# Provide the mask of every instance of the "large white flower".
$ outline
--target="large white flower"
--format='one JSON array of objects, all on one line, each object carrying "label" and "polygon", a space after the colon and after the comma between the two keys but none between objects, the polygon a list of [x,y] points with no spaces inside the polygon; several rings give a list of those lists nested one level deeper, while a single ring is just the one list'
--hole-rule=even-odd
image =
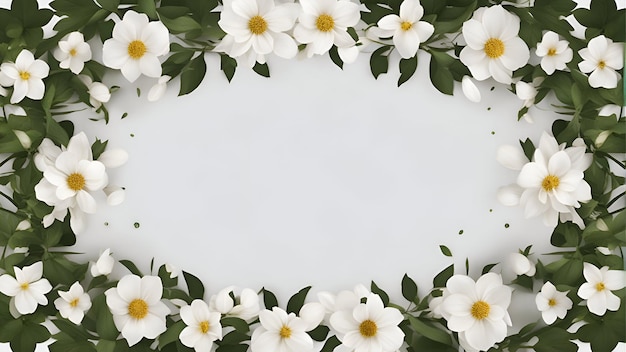
[{"label": "large white flower", "polygon": [[158,57],[167,54],[169,50],[169,33],[166,27],[159,21],[149,22],[147,15],[128,10],[124,15],[123,19],[114,26],[111,39],[106,40],[103,47],[103,63],[110,68],[121,69],[122,74],[128,81],[133,82],[142,74],[157,78],[162,75],[162,68]]},{"label": "large white flower", "polygon": [[38,59],[36,60],[31,52],[24,49],[17,56],[15,63],[3,63],[0,67],[0,85],[7,87],[13,86],[14,88],[10,101],[13,104],[19,103],[26,97],[36,100],[42,99],[45,91],[45,86],[43,80],[49,73],[49,67],[47,63]]},{"label": "large white flower", "polygon": [[578,51],[583,60],[578,65],[581,71],[585,73],[591,73],[588,79],[591,86],[595,88],[601,87],[611,89],[616,88],[619,80],[619,73],[616,71],[623,68],[624,64],[624,43],[614,43],[611,39],[606,38],[603,34],[590,40],[587,47]]},{"label": "large white flower", "polygon": [[466,275],[455,275],[450,278],[445,286],[448,292],[442,304],[446,313],[447,325],[450,330],[459,333],[459,338],[463,338],[469,346],[477,350],[488,350],[496,343],[501,341],[507,336],[507,325],[511,325],[510,317],[507,310],[510,303],[512,289],[502,284],[502,279],[500,275],[493,273],[487,273],[479,278],[476,282]]},{"label": "large white flower", "polygon": [[377,24],[381,31],[381,37],[388,37],[393,36],[393,42],[396,48],[402,57],[407,59],[416,55],[420,43],[426,41],[434,32],[434,28],[432,24],[424,21],[420,21],[424,13],[423,8],[418,0],[404,0],[400,6],[399,15],[392,14],[382,17]]},{"label": "large white flower", "polygon": [[298,5],[290,4],[275,5],[274,0],[233,0],[224,2],[224,8],[220,16],[219,25],[231,38],[225,38],[224,43],[228,43],[231,47],[223,47],[229,56],[236,58],[247,54],[252,60],[247,60],[248,66],[252,67],[256,61],[265,62],[265,55],[273,53],[280,57],[289,59],[295,57],[298,51],[295,40],[285,32],[291,30],[295,23],[299,10]]},{"label": "large white flower", "polygon": [[402,322],[403,318],[402,314],[395,308],[385,307],[380,297],[375,294],[370,294],[367,298],[367,302],[359,304],[351,311],[341,311],[334,313],[330,318],[331,327],[338,332],[337,336],[344,346],[351,350],[362,351],[368,351],[391,352],[398,350],[403,343],[404,335],[402,330],[397,326]]},{"label": "large white flower", "polygon": [[238,305],[231,296],[231,292],[234,297],[234,287],[230,286],[222,290],[216,295],[212,296],[209,302],[209,309],[212,311],[216,311],[224,315],[229,316],[237,317],[247,321],[254,319],[258,314],[260,310],[259,296],[254,290],[247,288],[242,290],[240,296],[237,297]]},{"label": "large white flower", "polygon": [[573,302],[566,296],[569,291],[565,292],[559,292],[551,282],[546,282],[537,295],[535,300],[538,310],[542,312],[542,317],[546,324],[551,324],[555,322],[557,318],[563,319],[566,315],[568,310],[572,308]]},{"label": "large white flower", "polygon": [[192,348],[198,352],[210,352],[214,341],[222,339],[222,327],[220,322],[221,314],[217,312],[210,311],[208,306],[203,300],[194,300],[190,305],[181,307],[180,312],[181,319],[187,325],[181,332],[179,337],[183,345]]},{"label": "large white flower", "polygon": [[527,45],[518,35],[520,24],[519,18],[505,10],[502,6],[498,5],[487,8],[479,8],[474,14],[473,18],[463,24],[462,33],[467,45],[460,53],[460,61],[468,67],[474,78],[480,81],[493,77],[496,81],[506,84],[511,83],[512,72],[522,67],[528,62],[530,55]]},{"label": "large white flower", "polygon": [[141,277],[134,275],[126,275],[118,282],[117,287],[112,288],[105,291],[106,298],[106,302],[113,316],[114,323],[117,329],[128,342],[129,346],[132,346],[139,342],[143,337],[154,339],[166,330],[166,316],[170,313],[170,309],[161,301],[163,290],[161,279],[156,276],[147,276]]},{"label": "large white flower", "polygon": [[541,42],[537,44],[536,55],[542,58],[540,64],[543,70],[549,75],[553,74],[557,70],[564,70],[573,57],[573,51],[569,46],[569,42],[565,40],[559,40],[558,34],[549,30],[543,36]]},{"label": "large white flower", "polygon": [[[310,303],[303,306],[301,310],[301,316],[297,317],[294,313],[289,313],[278,307],[273,307],[271,311],[266,309],[259,313],[259,319],[261,326],[256,328],[252,335],[250,348],[252,352],[273,352],[277,351],[288,352],[301,352],[312,351],[313,347],[313,340],[306,332],[311,330],[318,326],[324,316],[323,311],[323,307],[318,303]],[[302,314],[313,311],[319,314]],[[313,320],[308,318],[313,316]]]},{"label": "large white flower", "polygon": [[522,152],[518,149],[511,147],[500,148],[498,152],[498,159],[503,165],[512,169],[521,170],[516,184],[503,187],[498,190],[498,199],[502,204],[510,206],[521,204],[525,207],[525,216],[529,218],[543,214],[543,219],[546,226],[556,227],[560,214],[561,222],[570,220],[582,227],[584,223],[574,209],[580,207],[580,202],[585,202],[591,200],[591,189],[588,183],[583,179],[585,170],[591,165],[592,158],[590,154],[585,154],[586,148],[582,139],[576,139],[571,147],[565,148],[564,144],[559,146],[554,138],[544,132],[542,136],[538,147],[535,151],[532,162],[522,163],[525,158]]},{"label": "large white flower", "polygon": [[299,21],[294,30],[294,36],[296,40],[303,44],[307,44],[306,51],[307,56],[310,57],[316,54],[322,55],[330,50],[333,45],[336,45],[340,50],[354,47],[355,41],[346,30],[354,26],[359,22],[360,18],[359,5],[346,0],[301,0],[302,11],[299,17]]},{"label": "large white flower", "polygon": [[85,43],[83,34],[79,32],[72,32],[65,36],[58,44],[58,48],[54,50],[53,55],[59,62],[59,67],[66,69],[68,69],[75,74],[79,74],[83,70],[85,62],[91,60],[92,56],[91,49],[88,43]]},{"label": "large white flower", "polygon": [[577,293],[579,297],[587,300],[587,306],[590,312],[601,316],[605,314],[606,310],[614,311],[618,310],[621,302],[619,297],[615,295],[612,291],[619,290],[625,287],[625,275],[624,271],[618,270],[609,270],[609,267],[605,266],[599,269],[592,264],[585,262],[584,265],[583,274],[587,282],[582,284]]},{"label": "large white flower", "polygon": [[0,277],[0,292],[7,296],[11,297],[10,305],[15,307],[20,314],[30,314],[36,311],[38,305],[46,305],[48,301],[46,294],[52,290],[52,287],[48,280],[42,277],[43,273],[43,262],[37,262],[31,265],[21,268],[14,267],[15,277],[5,274]]},{"label": "large white flower", "polygon": [[77,282],[75,282],[68,291],[58,291],[60,297],[54,301],[54,305],[58,309],[61,316],[69,320],[75,324],[80,324],[84,317],[86,311],[91,308],[91,300],[89,295],[85,293],[83,287]]}]

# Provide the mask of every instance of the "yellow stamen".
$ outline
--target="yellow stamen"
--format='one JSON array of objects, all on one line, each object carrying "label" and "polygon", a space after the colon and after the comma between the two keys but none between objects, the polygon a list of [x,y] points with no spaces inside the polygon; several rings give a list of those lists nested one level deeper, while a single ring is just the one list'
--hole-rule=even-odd
[{"label": "yellow stamen", "polygon": [[505,50],[505,46],[503,42],[499,39],[497,38],[492,38],[488,39],[484,46],[484,51],[487,56],[492,59],[494,59],[498,58],[504,54]]},{"label": "yellow stamen", "polygon": [[605,286],[604,283],[600,282],[601,283],[597,283],[596,286],[595,285],[597,291],[600,292],[604,290],[605,290]]},{"label": "yellow stamen", "polygon": [[548,51],[547,56],[554,56],[558,53],[557,52],[556,48],[550,48]]},{"label": "yellow stamen", "polygon": [[73,173],[68,176],[68,177],[66,181],[69,188],[74,191],[78,191],[83,189],[86,183],[85,179],[83,175],[78,173]]},{"label": "yellow stamen", "polygon": [[370,320],[365,320],[360,324],[359,329],[360,334],[364,337],[369,338],[375,336],[377,333],[377,327],[376,323]]},{"label": "yellow stamen", "polygon": [[603,60],[598,63],[598,68],[603,69],[606,67],[606,62]]},{"label": "yellow stamen", "polygon": [[79,300],[80,299],[76,298],[74,299],[70,302],[69,303],[70,306],[74,308],[78,305],[79,301]]},{"label": "yellow stamen", "polygon": [[329,32],[333,30],[334,28],[334,20],[332,16],[325,14],[321,14],[316,20],[316,26],[320,32]]},{"label": "yellow stamen", "polygon": [[543,179],[542,183],[542,187],[544,190],[548,192],[553,190],[557,188],[558,187],[560,183],[560,179],[556,176],[552,175],[548,175]]},{"label": "yellow stamen", "polygon": [[25,81],[29,80],[30,76],[31,76],[29,72],[27,71],[20,71],[19,74],[20,78]]},{"label": "yellow stamen", "polygon": [[411,29],[413,25],[412,23],[407,21],[403,21],[402,23],[401,21],[401,26],[400,26],[403,31],[407,31]]},{"label": "yellow stamen", "polygon": [[555,306],[557,303],[555,299],[551,298],[550,300],[549,298],[548,305],[551,307]]},{"label": "yellow stamen", "polygon": [[256,15],[249,20],[248,25],[249,29],[252,33],[256,35],[260,35],[264,33],[267,29],[267,23],[264,18],[258,15]]},{"label": "yellow stamen", "polygon": [[288,327],[284,325],[283,325],[280,330],[279,332],[279,336],[284,339],[286,338],[290,338],[292,334],[292,330]]},{"label": "yellow stamen", "polygon": [[144,300],[140,299],[136,299],[132,301],[131,302],[128,307],[128,314],[133,318],[138,320],[141,319],[145,318],[148,313],[148,305]]},{"label": "yellow stamen", "polygon": [[484,319],[488,317],[490,312],[490,306],[487,302],[481,301],[477,301],[472,305],[471,310],[471,314],[475,319],[480,320]]},{"label": "yellow stamen", "polygon": [[133,59],[140,59],[146,53],[147,49],[147,48],[144,43],[140,40],[134,40],[129,44],[127,49],[129,56]]},{"label": "yellow stamen", "polygon": [[210,325],[208,321],[204,321],[200,323],[199,327],[202,334],[206,334],[209,330],[210,329]]},{"label": "yellow stamen", "polygon": [[73,57],[74,56],[76,56],[77,52],[75,48],[73,48],[69,51],[69,55]]},{"label": "yellow stamen", "polygon": [[21,289],[24,290],[28,290],[29,286],[29,283],[22,283],[20,286]]}]

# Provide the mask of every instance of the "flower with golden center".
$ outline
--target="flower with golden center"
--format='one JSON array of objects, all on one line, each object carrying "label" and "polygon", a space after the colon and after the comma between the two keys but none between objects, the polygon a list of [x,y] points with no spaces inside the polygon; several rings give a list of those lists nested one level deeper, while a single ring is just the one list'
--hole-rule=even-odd
[{"label": "flower with golden center", "polygon": [[569,42],[565,40],[560,40],[558,34],[549,30],[543,36],[541,42],[537,44],[536,55],[542,58],[540,64],[543,70],[549,75],[553,74],[557,70],[564,70],[573,57],[573,51],[569,46]]},{"label": "flower with golden center", "polygon": [[85,293],[83,288],[79,282],[75,282],[69,289],[68,291],[57,291],[60,297],[55,300],[54,304],[62,317],[68,319],[73,323],[79,325],[82,321],[86,311],[90,309],[91,305],[91,300],[89,295]]},{"label": "flower with golden center", "polygon": [[166,330],[166,316],[170,313],[170,309],[161,301],[163,290],[161,279],[156,276],[147,276],[141,277],[134,275],[127,275],[122,278],[115,287],[105,291],[107,305],[113,315],[114,324],[118,330],[127,341],[130,347],[134,345],[144,338],[154,339]]},{"label": "flower with golden center", "polygon": [[303,306],[300,311],[300,317],[293,313],[289,313],[278,307],[273,307],[271,311],[266,309],[259,312],[259,321],[261,325],[252,333],[250,348],[252,352],[273,352],[277,351],[290,352],[309,352],[313,350],[313,339],[306,333],[317,327],[321,321],[324,315],[324,307],[319,303],[310,303]]},{"label": "flower with golden center", "polygon": [[181,332],[179,337],[183,345],[195,349],[196,352],[209,352],[213,346],[213,341],[222,339],[222,327],[220,322],[221,314],[210,310],[207,304],[201,300],[194,300],[190,305],[181,307],[180,314],[182,320],[187,326]]},{"label": "flower with golden center", "polygon": [[599,269],[594,265],[584,261],[583,275],[587,281],[581,285],[577,293],[580,298],[587,300],[587,307],[591,313],[601,316],[605,314],[607,310],[612,311],[616,311],[619,309],[621,302],[620,298],[612,292],[619,290],[625,287],[625,280],[624,272],[620,270],[609,270],[609,266],[605,266]]},{"label": "flower with golden center", "polygon": [[121,21],[114,26],[111,38],[105,41],[103,47],[103,61],[104,65],[114,69],[121,69],[122,74],[128,81],[133,82],[142,74],[150,77],[159,78],[162,73],[162,68],[158,57],[165,55],[169,52],[169,33],[166,27],[159,21],[149,22],[147,15],[128,10],[124,15]]},{"label": "flower with golden center", "polygon": [[83,34],[79,32],[71,32],[58,42],[58,47],[53,52],[54,58],[60,62],[58,66],[64,69],[68,69],[75,74],[79,74],[83,70],[85,61],[86,62],[92,59],[92,53],[89,44],[85,42]]},{"label": "flower with golden center", "polygon": [[603,35],[601,35],[590,40],[586,48],[579,50],[579,54],[583,60],[578,65],[579,69],[584,73],[590,74],[588,79],[590,86],[596,88],[601,87],[609,89],[616,88],[619,80],[620,73],[616,72],[624,67],[624,43],[616,43]]},{"label": "flower with golden center", "polygon": [[459,338],[475,350],[487,350],[496,343],[501,341],[507,336],[507,326],[512,325],[507,310],[510,303],[512,290],[508,287],[502,284],[502,279],[500,275],[493,273],[487,273],[479,278],[476,282],[468,276],[462,275],[453,275],[446,284],[447,291],[442,303],[443,315],[446,319],[448,328],[453,331],[459,333]]},{"label": "flower with golden center", "polygon": [[53,289],[48,280],[42,277],[43,273],[43,262],[37,262],[31,265],[21,268],[13,267],[15,277],[8,274],[0,275],[0,292],[5,295],[11,297],[10,305],[13,305],[20,314],[30,314],[36,311],[38,305],[48,305],[48,300],[45,295]]},{"label": "flower with golden center", "polygon": [[542,313],[542,317],[546,324],[551,324],[555,322],[557,318],[563,319],[566,315],[568,310],[572,308],[573,302],[567,297],[568,291],[564,292],[558,291],[554,285],[550,282],[546,282],[537,295],[535,300],[538,310]]},{"label": "flower with golden center", "polygon": [[480,81],[492,77],[500,83],[509,84],[512,79],[512,72],[524,66],[530,58],[530,53],[526,44],[518,35],[520,24],[519,18],[505,10],[502,6],[497,5],[487,8],[480,8],[475,11],[473,18],[463,24],[462,34],[467,44],[459,56],[462,63],[468,67],[474,78]]},{"label": "flower with golden center", "polygon": [[45,91],[45,85],[42,79],[48,76],[49,72],[49,67],[47,63],[39,59],[35,59],[33,54],[29,51],[24,49],[18,55],[14,63],[10,62],[0,64],[0,85],[7,87],[14,87],[10,100],[11,105],[21,102],[25,97],[36,100],[42,99]]},{"label": "flower with golden center", "polygon": [[418,0],[404,0],[400,6],[399,15],[393,14],[387,15],[381,18],[377,24],[381,31],[377,35],[381,37],[393,37],[393,42],[395,47],[403,58],[407,59],[415,56],[419,48],[419,44],[427,40],[434,32],[434,28],[432,24],[424,21],[420,21],[424,13],[423,8]]}]

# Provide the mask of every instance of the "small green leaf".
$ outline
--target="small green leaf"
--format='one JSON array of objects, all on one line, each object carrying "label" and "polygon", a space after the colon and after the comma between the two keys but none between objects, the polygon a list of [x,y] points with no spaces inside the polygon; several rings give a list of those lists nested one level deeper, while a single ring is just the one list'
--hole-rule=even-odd
[{"label": "small green leaf", "polygon": [[323,325],[319,325],[319,326],[312,330],[308,332],[308,333],[314,341],[316,341],[320,342],[325,340],[330,330],[328,327]]},{"label": "small green leaf", "polygon": [[385,307],[389,305],[390,300],[388,295],[385,291],[378,287],[374,281],[372,281],[371,284],[371,292],[376,294],[379,295]]},{"label": "small green leaf", "polygon": [[289,300],[287,306],[287,313],[294,313],[297,315],[299,314],[300,310],[304,304],[306,297],[308,293],[311,288],[311,286],[307,286],[299,291],[299,292],[293,295]]},{"label": "small green leaf", "polygon": [[422,321],[412,316],[409,316],[409,319],[411,326],[418,333],[429,339],[448,345],[452,345],[452,340],[449,333],[430,324]]},{"label": "small green leaf", "polygon": [[439,245],[440,249],[443,254],[448,257],[452,257],[452,254],[448,247],[444,245]]},{"label": "small green leaf", "polygon": [[264,288],[262,288],[263,297],[264,303],[266,309],[270,310],[274,307],[278,307],[278,302],[276,297],[271,291],[267,290]]},{"label": "small green leaf", "polygon": [[179,336],[182,331],[187,325],[181,320],[168,327],[166,331],[162,333],[159,337],[159,343],[158,345],[160,349],[169,344],[179,340]]},{"label": "small green leaf", "polygon": [[221,325],[224,327],[229,326],[234,328],[238,331],[245,334],[245,333],[249,332],[250,329],[248,323],[244,320],[240,318],[234,317],[225,317],[220,320]]},{"label": "small green leaf", "polygon": [[371,72],[376,79],[382,74],[387,73],[389,64],[388,57],[388,52],[391,46],[383,46],[373,52],[370,58],[370,68]]},{"label": "small green leaf", "polygon": [[201,53],[200,55],[190,61],[183,69],[180,76],[181,83],[179,92],[179,96],[185,95],[191,92],[197,88],[200,84],[204,78],[206,73],[206,64],[204,59],[204,55]]},{"label": "small green leaf", "polygon": [[253,68],[253,71],[260,75],[264,77],[270,77],[270,74],[268,65],[266,63],[262,64],[256,62]]},{"label": "small green leaf", "polygon": [[124,266],[133,274],[141,277],[143,275],[142,273],[132,261],[128,260],[120,260],[119,262]]},{"label": "small green leaf", "polygon": [[399,63],[399,69],[401,74],[397,83],[398,87],[407,81],[413,76],[417,69],[418,63],[417,55],[416,55],[408,59],[401,59]]},{"label": "small green leaf", "polygon": [[454,264],[452,264],[446,268],[438,274],[437,274],[433,280],[433,287],[437,288],[441,287],[445,287],[447,281],[454,273]]},{"label": "small green leaf", "polygon": [[183,275],[188,288],[189,295],[195,299],[203,299],[205,290],[204,286],[200,280],[195,276],[187,272],[183,271]]},{"label": "small green leaf", "polygon": [[406,274],[405,274],[402,279],[401,283],[402,293],[403,297],[410,302],[414,302],[419,299],[418,298],[418,287],[414,280],[411,278]]},{"label": "small green leaf", "polygon": [[225,54],[220,54],[220,68],[223,72],[229,82],[231,82],[236,70],[237,65],[237,61],[234,59]]},{"label": "small green leaf", "polygon": [[326,341],[320,352],[332,352],[337,346],[341,345],[341,341],[335,336],[333,335],[327,340]]}]

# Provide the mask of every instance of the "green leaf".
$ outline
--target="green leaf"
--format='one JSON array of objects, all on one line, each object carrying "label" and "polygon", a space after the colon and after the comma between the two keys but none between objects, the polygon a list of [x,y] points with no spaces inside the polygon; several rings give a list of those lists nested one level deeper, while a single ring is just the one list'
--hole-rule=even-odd
[{"label": "green leaf", "polygon": [[231,82],[236,70],[237,65],[237,61],[234,59],[225,54],[220,54],[220,68],[223,72],[229,82]]},{"label": "green leaf", "polygon": [[181,320],[168,327],[166,331],[162,333],[159,337],[159,349],[161,349],[165,346],[171,343],[175,342],[179,340],[179,336],[182,331],[187,325]]},{"label": "green leaf", "polygon": [[79,325],[76,325],[66,320],[62,319],[55,319],[51,321],[58,329],[76,341],[83,340],[89,340],[89,339],[93,340],[97,339],[97,336],[94,336],[88,332],[85,328]]},{"label": "green leaf", "polygon": [[407,81],[413,76],[416,71],[418,63],[417,54],[411,58],[407,59],[401,59],[399,63],[399,69],[401,74],[397,83],[398,87]]},{"label": "green leaf", "polygon": [[450,335],[445,331],[434,326],[429,323],[424,322],[412,316],[409,316],[409,321],[413,329],[418,333],[429,339],[448,345],[452,345],[452,340]]},{"label": "green leaf", "polygon": [[217,348],[216,352],[246,352],[248,349],[248,345],[242,345],[236,344],[238,345],[223,345]]},{"label": "green leaf", "polygon": [[106,141],[102,142],[100,139],[96,139],[94,143],[93,143],[91,147],[94,161],[95,159],[96,161],[105,150],[108,143],[108,141]]},{"label": "green leaf", "polygon": [[167,271],[165,265],[161,265],[159,268],[158,272],[158,276],[160,277],[164,287],[168,288],[177,286],[178,282],[178,277],[172,278],[170,277],[171,273]]},{"label": "green leaf", "polygon": [[268,78],[266,77],[270,77],[269,67],[268,66],[266,63],[262,64],[256,62],[253,68],[253,71],[262,76]]},{"label": "green leaf", "polygon": [[249,332],[250,329],[248,323],[244,320],[240,318],[234,317],[225,317],[220,320],[221,325],[224,327],[229,326],[234,328],[238,331],[245,334],[245,333]]},{"label": "green leaf", "polygon": [[108,340],[116,340],[119,334],[113,320],[113,317],[106,303],[105,295],[98,295],[93,299],[92,304],[92,308],[89,312],[90,317],[95,318],[96,327],[96,331],[98,335],[101,339]]},{"label": "green leaf", "polygon": [[539,340],[533,347],[536,352],[574,352],[578,351],[577,345],[569,340],[576,338],[574,335],[569,333],[565,330],[555,327],[550,327],[548,330],[538,335]]},{"label": "green leaf", "polygon": [[12,338],[10,342],[10,346],[13,351],[34,351],[37,343],[41,343],[49,339],[51,335],[49,331],[44,326],[26,321],[21,330]]},{"label": "green leaf", "polygon": [[532,160],[535,150],[536,149],[532,141],[528,138],[524,141],[520,140],[520,144],[526,157],[527,157],[529,161]]},{"label": "green leaf", "polygon": [[119,262],[124,266],[133,274],[141,277],[143,275],[142,273],[132,261],[128,260],[120,260]]},{"label": "green leaf", "polygon": [[96,346],[92,343],[87,341],[56,341],[48,346],[50,352],[97,352]]},{"label": "green leaf", "polygon": [[332,352],[337,346],[341,345],[341,341],[335,336],[334,335],[328,339],[325,343],[320,352]]},{"label": "green leaf", "polygon": [[111,12],[116,12],[120,3],[120,0],[98,0],[98,2],[101,6],[104,9]]},{"label": "green leaf", "polygon": [[452,257],[452,254],[448,247],[444,245],[439,245],[440,249],[443,254],[448,257]]},{"label": "green leaf", "polygon": [[371,286],[370,288],[372,293],[379,295],[385,307],[389,305],[390,300],[388,295],[385,291],[378,287],[374,281],[371,282]]},{"label": "green leaf", "polygon": [[489,272],[493,267],[497,265],[497,263],[493,263],[491,264],[485,265],[482,270],[481,275],[483,275]]},{"label": "green leaf", "polygon": [[289,300],[287,306],[287,313],[294,313],[297,315],[299,314],[300,310],[304,304],[306,297],[308,293],[311,288],[311,286],[307,286],[299,291],[299,292],[293,295]]},{"label": "green leaf", "polygon": [[137,12],[139,12],[144,13],[154,20],[157,19],[157,15],[156,6],[155,0],[138,0],[137,3],[137,8],[136,6]]},{"label": "green leaf", "polygon": [[582,231],[576,225],[571,222],[567,222],[565,223],[559,223],[554,230],[551,237],[551,244],[557,247],[576,247],[580,242]]},{"label": "green leaf", "polygon": [[[186,33],[195,30],[201,29],[201,25],[192,18],[188,16],[182,16],[175,18],[169,18],[161,15],[160,19],[163,23],[169,30],[172,34]],[[156,12],[159,12],[158,8]]]},{"label": "green leaf", "polygon": [[404,274],[401,283],[401,288],[403,297],[410,302],[414,302],[419,299],[418,296],[418,287],[415,281],[406,274]]},{"label": "green leaf", "polygon": [[308,333],[314,341],[316,341],[320,342],[325,340],[330,330],[328,327],[323,325],[319,325],[319,326],[312,330],[308,332]]},{"label": "green leaf", "polygon": [[437,274],[433,280],[433,287],[437,288],[440,287],[445,287],[447,281],[454,273],[454,264],[452,264],[446,268],[438,274]]},{"label": "green leaf", "polygon": [[388,52],[391,46],[383,46],[373,52],[370,58],[370,68],[371,72],[376,79],[382,74],[387,73],[389,64],[388,57]]},{"label": "green leaf", "polygon": [[199,86],[203,79],[206,73],[206,64],[204,59],[204,55],[202,53],[194,59],[189,62],[183,69],[180,76],[181,82],[179,93],[179,96],[185,95],[193,91]]},{"label": "green leaf", "polygon": [[271,291],[267,290],[264,288],[262,288],[263,297],[264,303],[266,309],[270,310],[274,307],[278,307],[278,302],[276,297]]},{"label": "green leaf", "polygon": [[453,95],[454,84],[454,80],[451,72],[447,68],[447,66],[441,64],[444,62],[438,56],[432,55],[430,63],[430,77],[431,81],[437,90],[445,94],[449,95]]},{"label": "green leaf", "polygon": [[344,63],[342,59],[341,59],[339,55],[337,46],[333,45],[329,51],[329,55],[331,59],[332,62],[341,69],[343,69],[343,65]]},{"label": "green leaf", "polygon": [[189,295],[195,299],[203,299],[205,290],[204,286],[200,280],[195,276],[187,272],[183,271],[183,275],[188,288]]}]

